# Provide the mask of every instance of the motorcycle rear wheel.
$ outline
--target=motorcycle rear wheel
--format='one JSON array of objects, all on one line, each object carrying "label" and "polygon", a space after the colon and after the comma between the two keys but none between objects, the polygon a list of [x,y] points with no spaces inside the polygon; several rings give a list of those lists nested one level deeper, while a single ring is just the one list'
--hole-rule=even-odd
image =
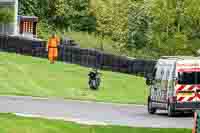
[{"label": "motorcycle rear wheel", "polygon": [[89,82],[90,89],[95,90],[97,90],[99,86],[97,82],[99,81],[95,81],[91,80]]}]

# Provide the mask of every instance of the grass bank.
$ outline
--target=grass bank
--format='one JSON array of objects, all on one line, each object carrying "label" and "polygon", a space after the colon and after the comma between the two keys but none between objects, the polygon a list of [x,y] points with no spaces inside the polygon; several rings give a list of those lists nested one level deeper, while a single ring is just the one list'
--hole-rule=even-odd
[{"label": "grass bank", "polygon": [[3,133],[191,133],[191,129],[170,129],[142,128],[121,127],[119,126],[91,126],[76,124],[71,122],[67,122],[55,120],[50,120],[35,118],[30,118],[18,117],[14,115],[10,114],[0,114],[0,122],[1,120],[0,128],[0,132]]},{"label": "grass bank", "polygon": [[91,91],[88,87],[88,74],[90,69],[76,65],[66,64],[59,62],[53,65],[49,64],[48,60],[19,55],[0,52],[0,83],[0,95],[23,95],[28,96],[51,97],[55,97],[71,99],[88,100],[108,102],[123,103],[128,103],[145,104],[147,97],[147,88],[143,79],[143,78],[125,74],[110,72],[106,71],[102,71],[102,84],[99,91]]}]

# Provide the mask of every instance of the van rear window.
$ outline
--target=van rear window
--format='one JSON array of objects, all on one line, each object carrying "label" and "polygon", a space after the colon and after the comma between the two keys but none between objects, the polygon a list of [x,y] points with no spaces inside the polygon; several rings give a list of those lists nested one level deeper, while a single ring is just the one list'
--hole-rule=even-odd
[{"label": "van rear window", "polygon": [[200,84],[200,72],[178,72],[178,84]]}]

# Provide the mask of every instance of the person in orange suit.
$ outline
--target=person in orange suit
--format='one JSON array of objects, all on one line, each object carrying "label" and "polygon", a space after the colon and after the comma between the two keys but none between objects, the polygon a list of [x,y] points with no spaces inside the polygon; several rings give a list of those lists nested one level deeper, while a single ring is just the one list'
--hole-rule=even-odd
[{"label": "person in orange suit", "polygon": [[58,56],[58,45],[60,44],[60,40],[56,35],[54,32],[50,38],[49,38],[47,46],[48,54],[48,58],[51,64],[55,64],[54,63],[56,60]]}]

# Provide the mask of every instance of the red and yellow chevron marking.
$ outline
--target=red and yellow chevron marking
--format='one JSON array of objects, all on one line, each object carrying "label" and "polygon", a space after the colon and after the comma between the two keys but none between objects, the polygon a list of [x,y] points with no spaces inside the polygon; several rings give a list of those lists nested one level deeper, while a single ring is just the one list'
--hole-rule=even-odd
[{"label": "red and yellow chevron marking", "polygon": [[195,102],[196,101],[196,97],[195,93],[181,93],[177,94],[177,101],[180,102]]},{"label": "red and yellow chevron marking", "polygon": [[182,91],[192,91],[196,90],[196,86],[194,85],[176,85],[176,93],[178,93]]},{"label": "red and yellow chevron marking", "polygon": [[200,85],[176,85],[176,89],[177,101],[180,102],[194,102],[199,101],[200,103],[200,92],[197,92],[197,90],[200,90]]},{"label": "red and yellow chevron marking", "polygon": [[200,103],[200,93],[196,93],[196,101],[199,101]]}]

